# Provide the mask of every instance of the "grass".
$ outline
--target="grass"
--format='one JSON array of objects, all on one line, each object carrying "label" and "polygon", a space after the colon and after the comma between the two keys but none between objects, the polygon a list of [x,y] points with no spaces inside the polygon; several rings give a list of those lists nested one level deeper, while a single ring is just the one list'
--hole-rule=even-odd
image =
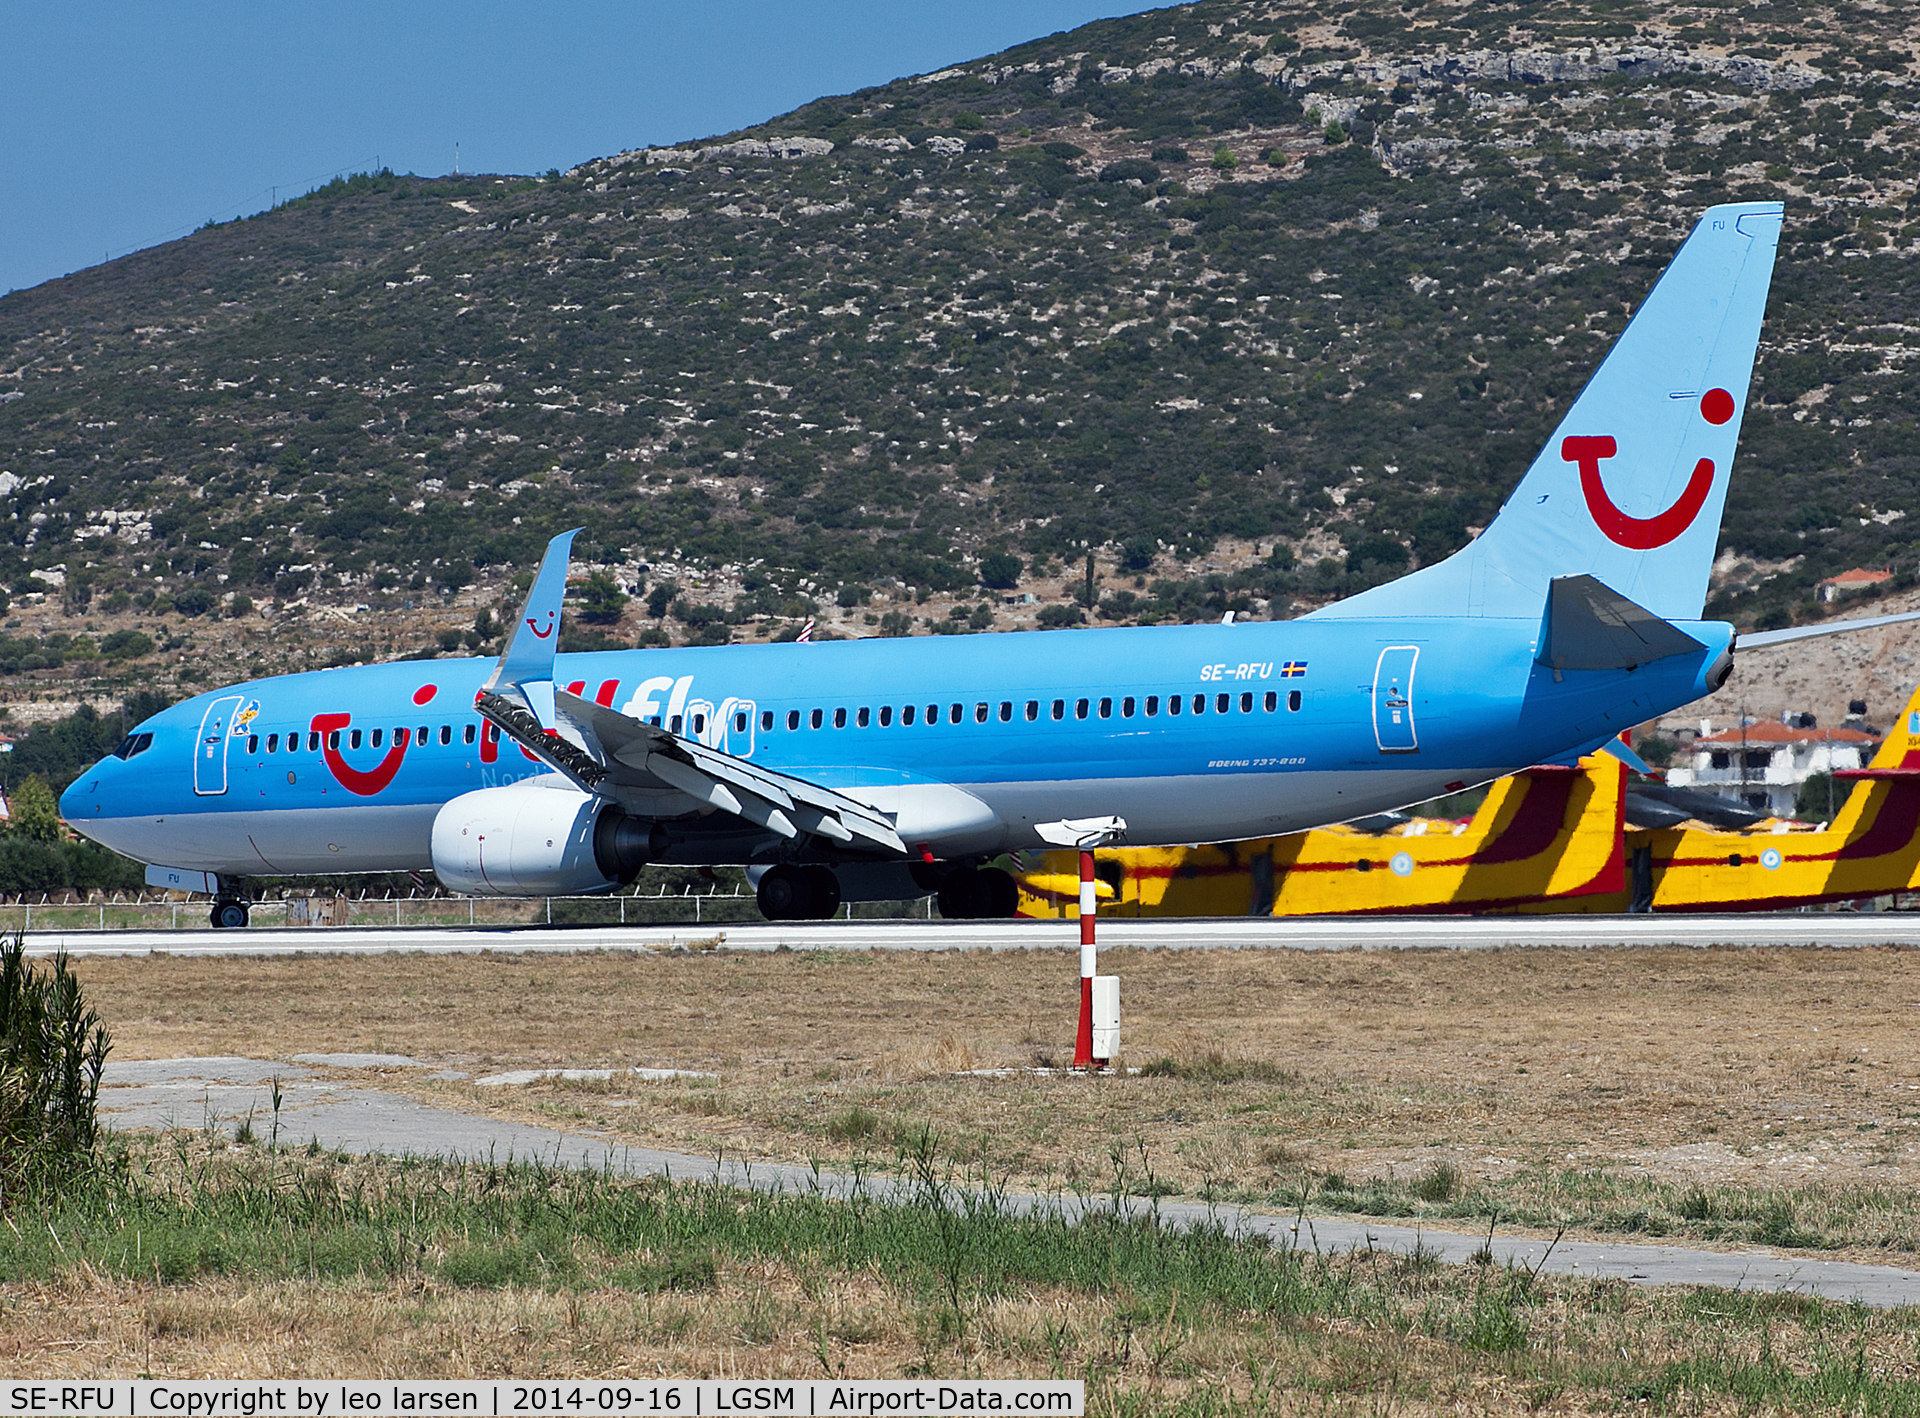
[{"label": "grass", "polygon": [[[616,1142],[784,1160],[889,1152],[926,1123],[956,1165],[983,1166],[1021,1186],[1105,1186],[1115,1139],[1140,1145],[1159,1189],[1192,1197],[1485,1227],[1785,1246],[1884,1261],[1920,1256],[1920,1070],[1910,1044],[1910,951],[1158,952],[1109,947],[1102,964],[1126,979],[1125,1054],[1144,1071],[1091,1080],[1028,1071],[1070,1049],[1075,985],[1071,953],[705,952],[443,957],[81,960],[74,967],[115,1034],[116,1058],[349,1051],[404,1052],[434,1067],[383,1075],[382,1086],[505,1118],[599,1131]],[[635,1065],[708,1069],[717,1079],[479,1089],[429,1072]]]},{"label": "grass", "polygon": [[1109,1181],[1134,1211],[1071,1221],[1054,1209],[1028,1214],[942,1165],[931,1133],[895,1161],[912,1184],[904,1201],[763,1193],[547,1168],[535,1162],[451,1164],[233,1146],[200,1131],[129,1141],[99,1180],[13,1212],[0,1232],[0,1299],[8,1315],[0,1366],[52,1376],[121,1372],[249,1374],[349,1368],[369,1376],[682,1372],[810,1376],[1061,1376],[1087,1379],[1091,1414],[1427,1412],[1750,1411],[1896,1413],[1920,1410],[1909,1359],[1920,1339],[1920,1313],[1871,1311],[1794,1296],[1650,1291],[1618,1283],[1536,1276],[1523,1268],[1438,1266],[1430,1257],[1298,1252],[1216,1227],[1163,1226],[1121,1169]]}]

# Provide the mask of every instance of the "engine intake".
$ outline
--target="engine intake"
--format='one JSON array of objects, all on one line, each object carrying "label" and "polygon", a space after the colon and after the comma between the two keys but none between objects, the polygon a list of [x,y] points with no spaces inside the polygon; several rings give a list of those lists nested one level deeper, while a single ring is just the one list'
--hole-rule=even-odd
[{"label": "engine intake", "polygon": [[556,775],[466,793],[447,802],[436,815],[430,843],[437,878],[449,889],[472,895],[505,896],[589,894],[607,891],[632,880],[647,863],[666,851],[666,834],[659,824],[627,815],[619,806],[582,792]]}]

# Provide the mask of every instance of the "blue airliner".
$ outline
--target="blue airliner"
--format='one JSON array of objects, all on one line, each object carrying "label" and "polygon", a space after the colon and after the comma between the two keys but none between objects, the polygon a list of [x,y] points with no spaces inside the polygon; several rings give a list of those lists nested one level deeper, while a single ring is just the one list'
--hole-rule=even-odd
[{"label": "blue airliner", "polygon": [[215,925],[245,925],[248,876],[431,869],[448,888],[482,895],[613,891],[648,863],[748,865],[769,918],[827,917],[843,901],[935,893],[948,916],[1011,915],[1015,884],[985,862],[1001,852],[1106,836],[1145,846],[1267,837],[1384,810],[1608,746],[1621,731],[1714,691],[1732,671],[1733,627],[1700,619],[1782,222],[1780,204],[1717,205],[1704,215],[1491,526],[1453,557],[1293,621],[1053,633],[554,654],[572,534],[555,537],[499,659],[415,661],[270,678],[200,695],[149,719],[63,795],[62,814],[77,831],[151,866],[149,881],[212,893]]}]

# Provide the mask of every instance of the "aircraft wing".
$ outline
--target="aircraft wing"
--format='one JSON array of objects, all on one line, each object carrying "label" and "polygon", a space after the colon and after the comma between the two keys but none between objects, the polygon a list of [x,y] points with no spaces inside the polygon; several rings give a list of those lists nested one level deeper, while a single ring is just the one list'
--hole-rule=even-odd
[{"label": "aircraft wing", "polygon": [[556,714],[604,753],[612,787],[655,789],[669,787],[790,838],[802,833],[826,837],[849,846],[904,856],[908,851],[886,816],[834,790],[754,764],[563,691],[556,692]]},{"label": "aircraft wing", "polygon": [[889,820],[879,812],[832,789],[761,767],[560,690],[553,683],[554,649],[572,532],[554,538],[494,673],[475,700],[478,712],[531,754],[585,792],[612,800],[671,789],[790,839],[806,834],[824,837],[854,848],[905,857],[908,851]]}]

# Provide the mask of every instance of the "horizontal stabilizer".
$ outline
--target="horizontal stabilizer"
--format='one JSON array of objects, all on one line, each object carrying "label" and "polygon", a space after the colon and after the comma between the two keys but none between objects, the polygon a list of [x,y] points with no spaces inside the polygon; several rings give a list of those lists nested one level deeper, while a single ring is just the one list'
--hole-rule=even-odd
[{"label": "horizontal stabilizer", "polygon": [[1920,783],[1920,768],[1896,767],[1870,767],[1858,769],[1844,769],[1833,772],[1832,777],[1840,781],[1855,781],[1860,780],[1902,782],[1911,784]]},{"label": "horizontal stabilizer", "polygon": [[1805,639],[1920,620],[1920,611],[1883,616],[1850,619],[1739,636],[1736,645],[1737,650],[1753,650]]},{"label": "horizontal stabilizer", "polygon": [[1632,771],[1644,777],[1652,777],[1652,771],[1640,756],[1624,742],[1619,739],[1614,739],[1601,746],[1599,751],[1615,758]]},{"label": "horizontal stabilizer", "polygon": [[1546,630],[1538,660],[1558,672],[1567,671],[1626,669],[1703,649],[1701,643],[1668,622],[1587,574],[1552,579],[1550,583]]}]

